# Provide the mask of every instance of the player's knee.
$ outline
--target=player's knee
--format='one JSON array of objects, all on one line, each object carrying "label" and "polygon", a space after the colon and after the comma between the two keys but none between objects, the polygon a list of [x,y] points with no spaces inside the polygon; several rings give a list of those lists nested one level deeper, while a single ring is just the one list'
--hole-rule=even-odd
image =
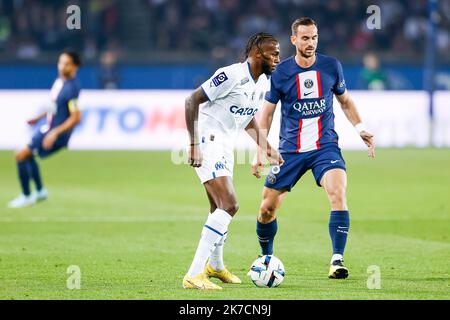
[{"label": "player's knee", "polygon": [[346,191],[344,187],[336,187],[329,191],[328,193],[330,201],[333,206],[341,207],[345,207],[346,205]]},{"label": "player's knee", "polygon": [[18,162],[22,162],[26,160],[26,156],[23,152],[19,151],[15,153],[15,161]]},{"label": "player's knee", "polygon": [[221,209],[225,211],[231,215],[232,216],[234,216],[237,212],[239,209],[239,204],[235,201],[231,201],[223,204]]},{"label": "player's knee", "polygon": [[268,203],[264,203],[264,201],[260,208],[259,219],[261,222],[266,223],[270,222],[275,219],[276,206],[274,204]]}]

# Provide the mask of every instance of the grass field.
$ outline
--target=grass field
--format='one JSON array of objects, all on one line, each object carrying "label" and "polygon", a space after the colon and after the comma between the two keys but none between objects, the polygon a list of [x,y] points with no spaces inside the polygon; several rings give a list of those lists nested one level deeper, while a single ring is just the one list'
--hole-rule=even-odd
[{"label": "grass field", "polygon": [[[279,228],[275,243],[275,254],[285,263],[286,279],[277,289],[257,289],[245,274],[259,251],[255,230],[255,222],[263,182],[250,175],[248,166],[236,166],[234,180],[241,208],[231,226],[225,250],[225,262],[244,282],[240,285],[224,285],[222,292],[204,292],[182,289],[181,281],[190,264],[199,239],[201,228],[209,209],[206,197],[193,170],[187,166],[176,166],[171,163],[169,153],[137,152],[84,152],[66,151],[41,163],[44,181],[50,193],[50,199],[31,208],[13,211],[5,209],[8,201],[18,194],[19,187],[11,152],[0,152],[0,299],[450,299],[450,150],[393,150],[381,149],[374,160],[368,159],[365,152],[344,152],[348,170],[348,200],[351,216],[351,225],[346,254],[346,264],[350,269],[350,277],[344,281],[329,280],[327,276],[331,245],[328,233],[329,208],[325,193],[316,186],[309,172],[288,196],[279,213]],[[81,269],[81,290],[66,289],[67,267],[75,264]],[[378,265],[381,271],[381,290],[369,290],[366,285],[369,265]]]}]

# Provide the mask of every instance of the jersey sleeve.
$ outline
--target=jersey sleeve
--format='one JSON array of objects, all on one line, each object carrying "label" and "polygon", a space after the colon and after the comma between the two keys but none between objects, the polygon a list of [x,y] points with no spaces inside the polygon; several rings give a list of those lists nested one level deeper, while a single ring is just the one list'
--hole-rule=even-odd
[{"label": "jersey sleeve", "polygon": [[73,86],[70,91],[67,98],[68,98],[68,108],[70,112],[75,112],[73,111],[79,110],[79,106],[78,99],[80,91],[80,90],[77,86]]},{"label": "jersey sleeve", "polygon": [[281,93],[277,87],[276,75],[275,73],[271,76],[270,83],[270,87],[265,96],[265,100],[271,103],[275,104],[279,103],[278,102],[281,98]]},{"label": "jersey sleeve", "polygon": [[208,97],[209,101],[213,101],[224,97],[228,95],[234,87],[236,82],[234,72],[229,68],[219,68],[214,74],[214,75],[202,84],[201,87],[207,97]]},{"label": "jersey sleeve", "polygon": [[346,89],[346,85],[343,73],[343,69],[341,64],[337,59],[336,62],[336,66],[337,72],[336,81],[332,89],[333,93],[337,95],[340,95],[344,93]]}]

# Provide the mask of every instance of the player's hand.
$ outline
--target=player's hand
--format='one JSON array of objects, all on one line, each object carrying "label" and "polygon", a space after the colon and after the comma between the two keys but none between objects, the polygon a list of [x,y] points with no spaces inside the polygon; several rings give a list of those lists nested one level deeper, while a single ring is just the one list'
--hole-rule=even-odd
[{"label": "player's hand", "polygon": [[27,121],[28,126],[29,125],[32,126],[37,124],[39,120],[40,119],[34,118]]},{"label": "player's hand", "polygon": [[52,148],[54,144],[58,137],[58,133],[53,130],[52,130],[44,137],[43,144],[43,148],[46,150],[48,150]]},{"label": "player's hand", "polygon": [[196,145],[190,146],[188,158],[188,164],[193,167],[201,167],[202,161],[202,154],[199,146],[198,144]]},{"label": "player's hand", "polygon": [[368,132],[366,131],[361,131],[360,135],[362,139],[367,146],[368,148],[368,156],[374,158],[375,156],[375,149],[374,136]]},{"label": "player's hand", "polygon": [[284,160],[279,152],[271,147],[267,149],[267,151],[266,156],[271,166],[278,165],[276,166],[281,166],[284,164]]},{"label": "player's hand", "polygon": [[262,161],[260,151],[259,153],[259,149],[256,153],[252,162],[251,171],[252,169],[252,173],[257,179],[261,178],[261,170],[265,169],[264,168],[264,165]]}]

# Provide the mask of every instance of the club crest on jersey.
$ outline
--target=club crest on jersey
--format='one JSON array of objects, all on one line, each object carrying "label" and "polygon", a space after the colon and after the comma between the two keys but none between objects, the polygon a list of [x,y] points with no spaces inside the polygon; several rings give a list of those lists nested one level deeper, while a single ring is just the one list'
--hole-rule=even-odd
[{"label": "club crest on jersey", "polygon": [[237,115],[246,116],[254,116],[258,110],[258,108],[252,108],[248,107],[246,108],[242,108],[234,105],[229,108],[230,112]]},{"label": "club crest on jersey", "polygon": [[312,80],[310,79],[308,79],[304,81],[304,86],[308,89],[312,88],[314,84]]},{"label": "club crest on jersey", "polygon": [[213,83],[215,87],[219,86],[222,83],[229,79],[228,78],[225,73],[226,72],[221,72],[221,73],[217,75],[217,76],[213,78],[211,82],[211,87]]}]

